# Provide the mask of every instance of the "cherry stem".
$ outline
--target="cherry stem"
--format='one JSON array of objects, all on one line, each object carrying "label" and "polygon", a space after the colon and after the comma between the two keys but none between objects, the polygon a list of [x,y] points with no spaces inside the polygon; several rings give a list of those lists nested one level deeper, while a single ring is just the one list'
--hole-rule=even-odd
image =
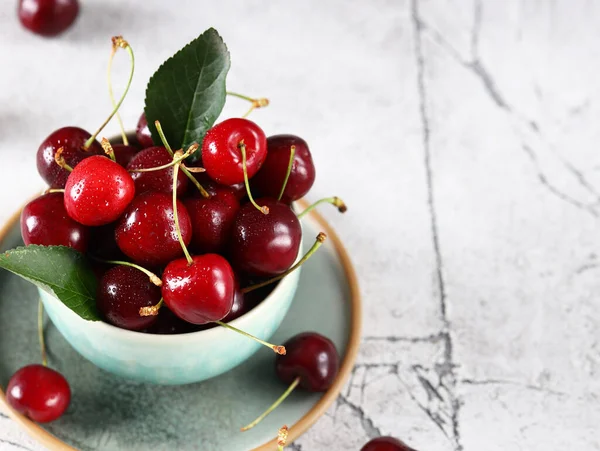
[{"label": "cherry stem", "polygon": [[[179,241],[185,256],[189,265],[193,265],[193,260],[184,242],[180,227],[178,215],[177,202],[177,186],[178,174],[181,163],[179,162],[175,164],[173,176],[173,212],[175,227]],[[177,156],[177,152],[175,155]]]},{"label": "cherry stem", "polygon": [[264,214],[269,214],[269,210],[267,206],[259,206],[255,201],[251,193],[247,171],[246,146],[242,139],[238,145],[239,148],[242,155],[242,165],[243,169],[244,181],[248,197],[253,206]]},{"label": "cherry stem", "polygon": [[289,429],[287,425],[284,425],[283,427],[279,429],[278,434],[277,444],[278,446],[278,451],[283,451],[285,446],[286,445],[289,432]]},{"label": "cherry stem", "polygon": [[284,346],[274,345],[237,328],[221,321],[215,321],[215,323],[223,327],[245,336],[271,349],[276,353],[280,355],[286,355],[286,350]]},{"label": "cherry stem", "polygon": [[112,37],[113,47],[119,47],[127,50],[130,57],[131,65],[128,81],[124,92],[120,99],[109,116],[99,128],[86,142],[82,148],[86,151],[92,144],[96,138],[118,111],[128,92],[131,85],[134,73],[135,63],[134,53],[128,42],[124,40],[121,36]]},{"label": "cherry stem", "polygon": [[103,263],[116,265],[127,266],[137,269],[147,275],[152,283],[160,288],[162,285],[162,280],[158,276],[147,269],[133,263],[123,261],[109,260],[105,260],[92,256],[90,257],[95,260]]},{"label": "cherry stem", "polygon": [[245,118],[255,109],[260,108],[268,106],[270,102],[267,98],[253,98],[248,96],[233,92],[227,92],[227,96],[228,95],[242,99],[251,102],[251,106],[249,110],[241,118]]},{"label": "cherry stem", "polygon": [[[210,195],[191,173],[185,166],[181,166],[181,169],[184,173],[197,188],[200,192],[202,196],[206,198],[210,198]],[[165,135],[160,123],[157,119],[154,124],[156,128],[163,145],[172,157],[174,155],[173,151],[168,142]]]},{"label": "cherry stem", "polygon": [[102,138],[101,143],[101,145],[105,153],[110,157],[112,161],[116,162],[114,151],[110,143],[107,138]]},{"label": "cherry stem", "polygon": [[291,273],[297,269],[307,261],[321,246],[327,237],[325,233],[320,232],[317,237],[315,242],[306,254],[294,265],[286,271],[281,274],[263,282],[243,288],[241,291],[244,294],[255,290],[278,281]]},{"label": "cherry stem", "polygon": [[162,297],[159,302],[156,305],[147,307],[141,307],[139,311],[139,315],[144,317],[151,316],[157,316],[159,313],[160,308],[164,305],[164,301]]},{"label": "cherry stem", "polygon": [[[107,79],[109,95],[113,108],[117,107],[112,86],[112,66],[114,58],[118,48],[118,45],[115,45],[115,41],[113,39],[113,44],[109,58],[109,61],[107,69]],[[125,145],[129,145],[129,143],[122,119],[120,114],[117,110],[116,117],[120,128],[123,144]]]},{"label": "cherry stem", "polygon": [[43,194],[58,193],[65,193],[65,189],[48,189],[44,191]]},{"label": "cherry stem", "polygon": [[295,155],[296,148],[295,144],[290,147],[290,154],[288,166],[285,178],[282,186],[277,200],[280,201],[282,198],[288,182],[293,166],[294,159]]},{"label": "cherry stem", "polygon": [[45,344],[44,335],[43,320],[44,308],[43,304],[41,300],[39,300],[38,307],[38,334],[40,345],[43,366],[48,366],[47,356]]},{"label": "cherry stem", "polygon": [[65,148],[61,147],[60,147],[55,154],[55,163],[61,167],[62,168],[72,173],[73,169],[71,166],[67,164],[62,154]]},{"label": "cherry stem", "polygon": [[151,168],[129,169],[129,172],[149,172],[163,170],[180,163],[197,150],[199,145],[195,143],[190,146],[186,152],[181,154],[180,156],[176,157],[170,162],[166,164],[156,167]]},{"label": "cherry stem", "polygon": [[329,203],[337,207],[340,213],[344,213],[347,211],[347,207],[345,203],[339,197],[335,196],[334,197],[324,198],[317,201],[308,207],[302,212],[297,216],[299,220],[319,205],[325,203]]},{"label": "cherry stem", "polygon": [[270,414],[274,410],[290,395],[300,382],[300,378],[298,375],[290,385],[286,391],[262,414],[251,423],[241,429],[242,433],[254,427]]}]

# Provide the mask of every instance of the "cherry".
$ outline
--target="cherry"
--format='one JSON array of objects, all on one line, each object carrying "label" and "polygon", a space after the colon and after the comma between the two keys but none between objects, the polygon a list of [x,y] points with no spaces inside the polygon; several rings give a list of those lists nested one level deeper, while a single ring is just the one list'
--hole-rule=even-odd
[{"label": "cherry", "polygon": [[86,142],[91,136],[87,131],[77,127],[63,127],[50,134],[42,143],[37,152],[37,169],[42,178],[53,188],[64,188],[69,174],[68,170],[60,167],[55,161],[55,155],[59,148],[63,148],[62,156],[67,164],[73,168],[84,159],[96,155],[103,155],[104,153],[102,148],[98,142],[94,140],[87,151],[82,149]]},{"label": "cherry", "polygon": [[64,200],[66,210],[70,217],[82,224],[92,226],[104,225],[114,221],[120,217],[134,197],[135,193],[135,185],[129,173],[122,167],[110,159],[103,156],[94,156],[84,160],[74,168],[67,181]]},{"label": "cherry", "polygon": [[224,251],[228,242],[239,207],[239,203],[233,191],[224,187],[219,189],[209,198],[191,198],[184,201],[186,207],[190,216],[193,231],[191,244],[194,251],[198,253],[219,253]]},{"label": "cherry", "polygon": [[[136,191],[139,193],[150,191],[155,191],[169,193],[173,193],[173,181],[174,167],[172,166],[162,170],[147,172],[131,172],[137,169],[145,169],[158,167],[172,162],[173,158],[165,147],[156,146],[145,149],[136,154],[128,164],[127,169],[130,173],[135,183]],[[180,171],[177,183],[177,195],[184,195],[188,187],[188,180]]]},{"label": "cherry", "polygon": [[88,251],[93,257],[108,260],[123,260],[125,257],[117,245],[115,237],[115,223],[113,223],[102,226],[90,228],[90,237]]},{"label": "cherry", "polygon": [[122,167],[126,168],[135,155],[138,153],[138,149],[131,145],[120,144],[116,144],[112,146],[117,163]]},{"label": "cherry", "polygon": [[77,0],[19,0],[18,11],[19,18],[23,26],[33,32],[40,35],[49,37],[58,35],[68,29],[73,23],[77,17],[79,12],[79,4]]},{"label": "cherry", "polygon": [[251,204],[247,204],[241,207],[235,221],[230,242],[230,254],[235,267],[249,274],[260,276],[271,276],[281,274],[291,267],[298,256],[302,235],[302,229],[299,221],[289,206],[273,199],[263,198],[256,203],[269,207],[270,214],[265,215]]},{"label": "cherry", "polygon": [[61,245],[70,247],[83,253],[87,250],[90,232],[88,228],[70,218],[65,208],[62,193],[49,193],[35,199],[26,205],[22,212],[20,221],[22,238],[26,245],[34,244],[46,246],[56,246]]},{"label": "cherry", "polygon": [[183,320],[177,316],[167,308],[163,306],[160,310],[157,321],[149,330],[149,333],[163,335],[184,334],[199,331],[201,326],[194,325]]},{"label": "cherry", "polygon": [[202,324],[222,320],[231,310],[234,298],[235,280],[233,271],[227,260],[216,254],[206,254],[199,256],[192,257],[190,262],[184,258],[175,260],[168,264],[164,271],[162,281],[162,295],[165,303],[169,309],[182,319],[193,324]]},{"label": "cherry", "polygon": [[265,133],[254,123],[246,119],[238,118],[230,118],[216,125],[207,132],[204,138],[202,146],[202,161],[208,175],[217,182],[224,185],[231,185],[238,184],[244,181],[243,160],[241,145],[245,145],[247,174],[249,178],[253,177],[259,170],[267,154],[267,145]]},{"label": "cherry", "polygon": [[136,135],[138,143],[140,144],[142,148],[146,148],[154,146],[154,143],[148,125],[146,117],[143,112],[139,119],[136,129]]},{"label": "cherry", "polygon": [[[234,205],[238,205],[247,195],[245,184],[243,183],[227,186],[219,184],[213,180],[205,173],[194,173],[193,175],[196,180],[203,186],[210,196],[218,196],[224,193],[229,193],[223,197],[225,197],[232,193],[238,202],[231,203]],[[190,186],[189,191],[192,197],[203,197],[199,190],[194,186]]]},{"label": "cherry", "polygon": [[18,412],[39,423],[45,423],[53,421],[62,416],[70,404],[71,392],[68,382],[60,373],[45,366],[36,364],[23,367],[14,374],[9,381],[6,391],[6,397],[8,404]]},{"label": "cherry", "polygon": [[[176,258],[180,257],[183,253],[175,226],[173,204],[171,197],[167,194],[155,192],[150,192],[139,195],[134,199],[118,222],[115,231],[116,241],[122,252],[134,261],[143,265],[158,266],[164,265]],[[189,244],[192,234],[191,222],[187,211],[184,205],[178,201],[177,208],[181,232],[184,243]]]},{"label": "cherry", "polygon": [[308,193],[315,180],[315,167],[307,143],[302,139],[293,135],[277,135],[267,138],[267,144],[268,151],[267,157],[260,170],[252,180],[252,187],[256,188],[257,192],[264,196],[278,198],[286,178],[290,161],[291,149],[293,145],[295,149],[292,167],[281,200],[288,203],[301,198]]},{"label": "cherry", "polygon": [[383,437],[376,438],[370,441],[361,448],[361,451],[416,451],[397,439],[392,437],[387,436]]},{"label": "cherry", "polygon": [[110,324],[125,329],[138,331],[152,326],[158,320],[157,316],[140,316],[140,309],[144,307],[150,307],[159,303],[161,296],[161,290],[149,280],[148,276],[139,270],[128,266],[115,266],[107,271],[100,281],[97,292],[97,306],[99,311]]}]

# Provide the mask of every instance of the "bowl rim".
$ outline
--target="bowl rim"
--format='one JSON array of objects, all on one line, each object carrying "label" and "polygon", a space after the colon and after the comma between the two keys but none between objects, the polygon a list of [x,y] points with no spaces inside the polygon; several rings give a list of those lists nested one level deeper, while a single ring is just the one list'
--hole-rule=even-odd
[{"label": "bowl rim", "polygon": [[[350,297],[348,301],[350,305],[350,324],[346,352],[340,366],[339,372],[332,385],[304,416],[289,427],[288,443],[292,443],[310,428],[318,419],[324,415],[329,407],[337,398],[350,375],[359,352],[362,328],[362,303],[358,279],[356,272],[349,255],[337,233],[319,213],[314,210],[308,214],[326,233],[338,256],[350,289]],[[15,421],[33,438],[51,451],[78,451],[77,449],[59,439],[41,426],[11,408],[7,403],[3,389],[0,386],[0,411],[4,411]],[[23,206],[15,212],[0,229],[0,242],[19,220]],[[249,451],[272,451],[277,449],[277,438],[275,438]],[[209,329],[209,330],[186,334],[172,335],[178,337],[219,330],[220,328]],[[304,207],[308,204],[302,200],[297,202]],[[158,335],[159,339],[166,336]],[[237,319],[243,319],[244,315]]]}]

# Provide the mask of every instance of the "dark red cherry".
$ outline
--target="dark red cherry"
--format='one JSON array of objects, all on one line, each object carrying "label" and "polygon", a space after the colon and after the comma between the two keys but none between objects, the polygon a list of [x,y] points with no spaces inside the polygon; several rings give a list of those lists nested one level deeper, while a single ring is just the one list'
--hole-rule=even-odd
[{"label": "dark red cherry", "polygon": [[107,157],[101,156],[94,156],[84,160],[76,166],[66,182],[64,199],[66,210],[70,217],[84,225],[97,226],[108,224],[118,219],[123,213],[135,195],[135,185],[129,173],[121,166]]},{"label": "dark red cherry", "polygon": [[315,180],[315,167],[307,143],[302,139],[293,135],[277,135],[267,138],[267,144],[268,151],[267,157],[260,170],[252,180],[252,189],[256,188],[256,192],[265,197],[278,198],[288,170],[291,146],[295,146],[293,165],[281,201],[288,203],[301,198],[308,193]]},{"label": "dark red cherry", "polygon": [[[195,173],[194,176],[207,192],[211,195],[220,195],[224,193],[233,194],[237,202],[232,203],[239,205],[240,201],[246,197],[247,193],[244,183],[227,186],[219,184],[206,175],[206,173]],[[200,192],[194,184],[190,183],[188,190],[192,197],[202,197]]]},{"label": "dark red cherry", "polygon": [[226,249],[234,222],[239,208],[239,203],[232,190],[222,187],[209,198],[191,198],[184,201],[186,207],[190,216],[193,231],[191,244],[194,251],[199,254],[206,253],[220,253]]},{"label": "dark red cherry", "polygon": [[223,319],[231,310],[234,298],[235,280],[233,271],[227,260],[216,254],[206,254],[193,257],[193,263],[189,264],[185,258],[175,260],[168,264],[163,273],[162,295],[165,303],[169,309],[182,319],[193,324],[203,324]]},{"label": "dark red cherry", "polygon": [[376,438],[370,441],[361,448],[361,451],[416,451],[397,439],[392,437],[387,436],[383,437]]},{"label": "dark red cherry", "polygon": [[[222,320],[222,322],[228,323],[240,317],[251,310],[256,304],[254,302],[254,298],[248,295],[253,293],[243,294],[236,280],[234,295],[234,300],[230,311]],[[218,326],[215,324],[208,324],[203,327],[206,329]]]},{"label": "dark red cherry", "polygon": [[18,8],[19,19],[24,27],[37,34],[48,37],[55,36],[63,32],[69,28],[77,18],[79,11],[79,5],[78,0],[20,0]]},{"label": "dark red cherry", "polygon": [[[134,156],[127,167],[135,183],[136,191],[140,193],[151,191],[169,193],[173,193],[173,182],[174,168],[172,167],[157,171],[145,172],[130,172],[134,169],[142,169],[158,167],[172,162],[173,158],[164,147],[151,147],[141,151]],[[188,187],[188,180],[181,170],[179,170],[177,184],[177,194],[181,196],[185,193]]]},{"label": "dark red cherry", "polygon": [[55,155],[58,149],[63,147],[63,151],[62,155],[66,163],[73,168],[84,159],[96,155],[104,155],[102,147],[95,140],[87,151],[83,150],[84,143],[92,136],[86,131],[77,127],[64,127],[55,131],[44,140],[38,149],[37,154],[37,168],[40,175],[49,186],[53,188],[64,188],[69,174],[67,170],[60,167],[55,161]]},{"label": "dark red cherry", "polygon": [[111,223],[100,227],[94,227],[90,229],[90,238],[88,248],[88,253],[95,257],[106,260],[125,260],[126,258],[117,245],[115,237],[115,223]]},{"label": "dark red cherry", "polygon": [[187,322],[178,317],[166,307],[164,306],[160,309],[157,322],[148,330],[149,333],[163,335],[184,334],[199,331],[202,326],[198,326]]},{"label": "dark red cherry", "polygon": [[[137,263],[142,265],[157,266],[165,265],[172,260],[180,257],[183,253],[176,230],[174,221],[172,196],[157,192],[149,192],[139,195],[134,199],[118,222],[115,231],[116,241],[122,252]],[[187,211],[184,205],[178,201],[177,207],[180,229],[186,246],[190,243],[192,232],[191,222]]]},{"label": "dark red cherry", "polygon": [[337,375],[339,367],[339,356],[334,344],[327,338],[315,332],[305,332],[295,336],[285,343],[286,355],[276,355],[276,372],[279,378],[286,384],[291,384],[296,378],[300,378],[299,385],[306,390],[312,392],[323,392],[329,389]]},{"label": "dark red cherry", "polygon": [[64,377],[56,371],[39,364],[34,364],[23,367],[14,374],[9,381],[6,391],[6,399],[9,405],[18,412],[38,423],[45,423],[53,421],[61,417],[70,405],[71,391],[68,383]]},{"label": "dark red cherry", "polygon": [[149,130],[147,121],[146,117],[143,112],[139,119],[136,129],[136,135],[138,142],[142,148],[146,148],[154,146],[150,130]]},{"label": "dark red cherry", "polygon": [[62,193],[49,193],[41,196],[27,204],[22,212],[20,221],[22,238],[26,245],[34,244],[46,246],[56,246],[61,245],[70,247],[84,254],[87,250],[90,232],[88,228],[70,218],[64,206],[64,197]]},{"label": "dark red cherry", "polygon": [[112,146],[115,156],[116,162],[125,169],[133,158],[139,151],[136,147],[129,145],[120,144],[116,144]]},{"label": "dark red cherry", "polygon": [[301,223],[288,205],[269,198],[257,199],[258,205],[269,207],[269,214],[264,214],[251,204],[242,205],[236,218],[232,232],[229,248],[233,266],[246,273],[258,276],[273,276],[283,273],[292,266],[298,256],[302,235]]},{"label": "dark red cherry", "polygon": [[141,307],[150,307],[159,303],[161,296],[161,289],[152,283],[147,275],[137,269],[126,266],[117,266],[108,270],[101,279],[97,290],[97,306],[99,311],[109,323],[120,328],[137,331],[150,327],[157,321],[158,316],[141,316],[139,312]]},{"label": "dark red cherry", "polygon": [[246,119],[238,118],[231,118],[216,125],[207,132],[204,138],[202,146],[202,162],[207,174],[218,183],[225,185],[232,185],[244,182],[242,159],[242,154],[240,150],[240,144],[244,143],[246,152],[246,165],[249,178],[253,177],[259,170],[267,154],[266,135],[256,124]]}]

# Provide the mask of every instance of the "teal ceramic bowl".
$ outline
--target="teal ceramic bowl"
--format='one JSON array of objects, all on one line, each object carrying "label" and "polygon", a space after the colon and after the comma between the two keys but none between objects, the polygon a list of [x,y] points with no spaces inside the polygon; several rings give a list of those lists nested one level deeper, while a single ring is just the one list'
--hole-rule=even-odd
[{"label": "teal ceramic bowl", "polygon": [[[245,361],[262,346],[254,341],[228,329],[219,327],[192,333],[173,335],[155,335],[129,331],[115,327],[107,323],[86,321],[72,311],[54,296],[40,289],[40,296],[48,315],[61,334],[81,355],[97,366],[112,373],[132,380],[163,385],[180,385],[203,381],[225,373]],[[266,299],[256,307],[230,324],[263,340],[269,340],[282,322],[290,307],[298,285],[300,274],[299,268],[283,279]]]}]

